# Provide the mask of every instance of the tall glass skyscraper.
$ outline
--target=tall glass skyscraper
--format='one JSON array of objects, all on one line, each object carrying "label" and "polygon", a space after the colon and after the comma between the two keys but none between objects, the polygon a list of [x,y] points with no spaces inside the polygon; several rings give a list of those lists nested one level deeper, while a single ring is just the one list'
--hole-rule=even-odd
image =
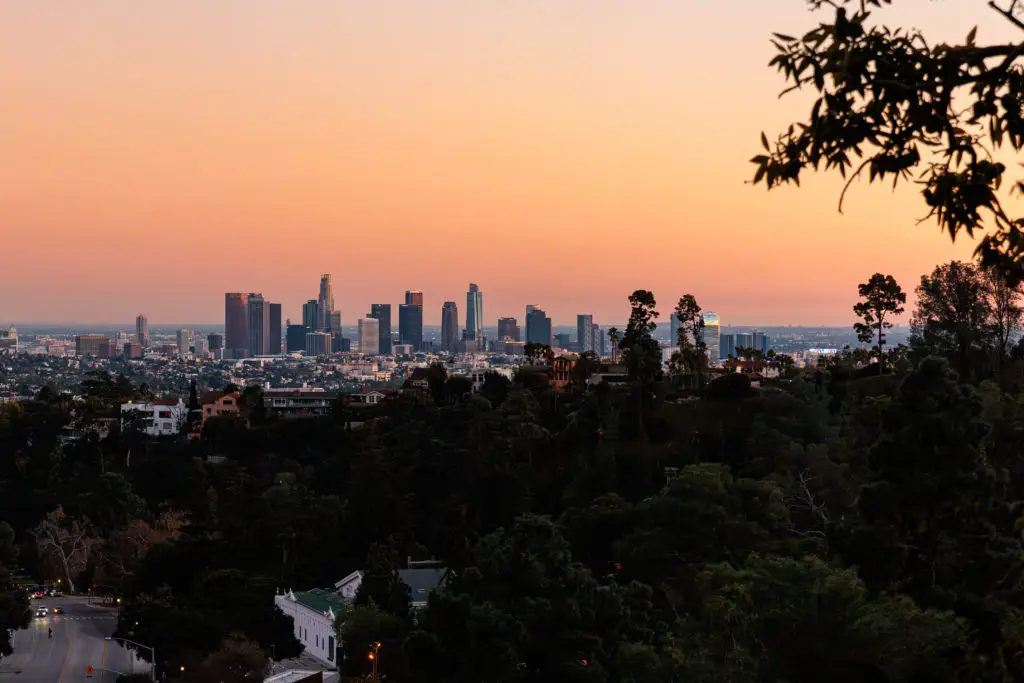
[{"label": "tall glass skyscraper", "polygon": [[269,307],[261,293],[249,293],[248,298],[248,350],[250,356],[263,356],[270,354],[270,314]]},{"label": "tall glass skyscraper", "polygon": [[145,315],[140,313],[136,319],[136,332],[137,342],[144,348],[149,347],[149,336],[148,319]]},{"label": "tall glass skyscraper", "polygon": [[399,306],[399,335],[401,343],[412,345],[413,349],[417,351],[422,349],[423,343],[423,310],[422,305],[416,304],[403,304]]},{"label": "tall glass skyscraper", "polygon": [[458,341],[458,331],[459,329],[457,303],[453,301],[446,301],[443,305],[441,319],[441,342],[442,348],[446,351],[452,352],[457,349]]},{"label": "tall glass skyscraper", "polygon": [[721,359],[721,335],[720,320],[718,314],[713,312],[705,312],[701,314],[703,323],[702,336],[706,349],[709,360],[713,363],[718,363]]},{"label": "tall glass skyscraper", "polygon": [[478,285],[470,282],[467,294],[466,325],[464,338],[468,340],[479,341],[482,336],[482,323],[483,319],[482,302],[482,293],[479,289]]},{"label": "tall glass skyscraper", "polygon": [[378,347],[380,354],[392,354],[391,319],[391,304],[372,304],[371,309],[370,316],[378,321],[379,341]]},{"label": "tall glass skyscraper", "polygon": [[545,314],[544,310],[535,305],[528,305],[526,317],[526,343],[536,343],[550,346],[552,342],[551,325],[551,319]]},{"label": "tall glass skyscraper", "polygon": [[331,275],[329,273],[321,275],[320,287],[318,301],[318,330],[331,330],[332,316],[334,312],[334,300],[331,282]]},{"label": "tall glass skyscraper", "polygon": [[248,316],[248,297],[243,293],[226,293],[225,298],[225,358],[245,358],[248,354],[249,335]]},{"label": "tall glass skyscraper", "polygon": [[597,341],[594,336],[593,329],[593,315],[589,314],[581,314],[577,316],[577,350],[580,354],[587,352],[597,352]]}]

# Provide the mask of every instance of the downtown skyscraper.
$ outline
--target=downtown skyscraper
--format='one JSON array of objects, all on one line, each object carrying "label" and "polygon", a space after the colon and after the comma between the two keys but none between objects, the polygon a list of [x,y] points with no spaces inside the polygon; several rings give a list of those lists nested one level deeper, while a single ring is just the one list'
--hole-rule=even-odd
[{"label": "downtown skyscraper", "polygon": [[483,319],[482,300],[482,293],[476,283],[470,283],[467,294],[466,325],[464,337],[467,341],[480,341],[482,338],[482,323]]},{"label": "downtown skyscraper", "polygon": [[416,290],[410,290],[405,293],[405,303],[399,306],[399,335],[401,343],[412,345],[414,350],[421,350],[423,346],[423,292]]},{"label": "downtown skyscraper", "polygon": [[392,354],[391,321],[391,304],[372,304],[371,309],[370,316],[378,321],[379,335],[379,343],[378,348],[380,354]]},{"label": "downtown skyscraper", "polygon": [[136,318],[136,335],[137,341],[143,349],[148,348],[150,339],[149,332],[148,319],[145,315],[140,313]]},{"label": "downtown skyscraper", "polygon": [[531,343],[542,344],[548,346],[552,345],[552,321],[546,314],[543,309],[535,305],[527,305],[526,310],[526,343]]},{"label": "downtown skyscraper", "polygon": [[249,335],[248,314],[248,296],[243,293],[225,293],[225,346],[224,357],[229,358],[245,358],[248,354]]},{"label": "downtown skyscraper", "polygon": [[[331,275],[328,273],[321,276],[319,295],[317,302],[317,312],[318,318],[317,329],[324,331],[332,331],[332,324],[335,318],[334,300],[331,282]],[[340,315],[337,320],[340,322]]]},{"label": "downtown skyscraper", "polygon": [[447,301],[443,303],[441,319],[441,341],[442,349],[449,352],[455,352],[458,348],[458,332],[459,328],[458,319],[458,311],[456,302],[452,301]]},{"label": "downtown skyscraper", "polygon": [[248,294],[247,309],[248,356],[263,356],[271,354],[270,341],[270,315],[269,304],[260,293],[252,293]]}]

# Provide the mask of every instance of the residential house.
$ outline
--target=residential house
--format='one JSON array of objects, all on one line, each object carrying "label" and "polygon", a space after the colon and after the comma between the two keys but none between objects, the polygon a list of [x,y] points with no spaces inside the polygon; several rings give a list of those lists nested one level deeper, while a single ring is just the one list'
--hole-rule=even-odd
[{"label": "residential house", "polygon": [[553,387],[559,389],[563,389],[571,382],[572,376],[572,371],[577,361],[577,356],[573,355],[563,355],[554,359],[552,370],[552,377],[551,382]]},{"label": "residential house", "polygon": [[335,621],[338,615],[342,613],[346,599],[337,592],[319,589],[300,592],[289,591],[275,596],[275,604],[286,615],[292,617],[294,623],[295,637],[302,643],[306,652],[330,667],[336,667],[340,650],[336,640]]},{"label": "residential house", "polygon": [[[411,605],[414,610],[425,608],[429,594],[442,586],[446,579],[448,569],[438,566],[433,562],[409,562],[410,567],[398,570],[399,578],[410,588],[411,598]],[[335,584],[335,588],[342,597],[347,600],[354,599],[362,580],[364,571],[358,570],[353,572]]]},{"label": "residential house", "polygon": [[179,399],[156,399],[144,402],[131,402],[122,404],[120,408],[121,416],[121,428],[122,432],[134,429],[153,437],[164,436],[172,436],[180,433],[186,421],[187,409],[183,401]]},{"label": "residential house", "polygon": [[222,391],[214,391],[206,394],[201,398],[202,412],[202,422],[205,426],[206,421],[214,417],[219,417],[229,415],[237,415],[239,411],[240,392],[234,392],[226,393]]},{"label": "residential house", "polygon": [[265,390],[263,396],[265,412],[268,416],[291,417],[309,417],[330,414],[338,394],[334,392],[329,392],[319,388],[307,388],[278,388]]}]

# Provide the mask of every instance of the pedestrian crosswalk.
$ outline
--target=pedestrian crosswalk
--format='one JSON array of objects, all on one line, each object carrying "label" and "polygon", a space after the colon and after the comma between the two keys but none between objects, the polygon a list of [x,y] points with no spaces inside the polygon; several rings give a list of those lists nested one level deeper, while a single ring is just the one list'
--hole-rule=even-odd
[{"label": "pedestrian crosswalk", "polygon": [[115,615],[103,614],[105,615],[87,616],[77,616],[55,615],[55,617],[66,620],[95,620],[116,619]]}]

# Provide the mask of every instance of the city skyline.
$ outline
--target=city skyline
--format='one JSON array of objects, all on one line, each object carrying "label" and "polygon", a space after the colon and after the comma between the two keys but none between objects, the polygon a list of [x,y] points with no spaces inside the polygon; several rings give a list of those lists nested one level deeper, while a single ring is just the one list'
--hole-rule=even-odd
[{"label": "city skyline", "polygon": [[[183,0],[171,6],[116,1],[102,8],[88,3],[11,3],[0,5],[0,23],[16,28],[0,46],[7,100],[0,196],[7,246],[20,255],[0,273],[0,320],[35,322],[120,322],[143,310],[153,320],[218,320],[217,291],[261,291],[284,304],[287,318],[309,297],[308,272],[344,273],[334,292],[343,320],[355,321],[372,301],[398,302],[408,285],[424,289],[426,322],[438,321],[443,300],[463,301],[468,276],[438,263],[469,263],[488,276],[486,321],[521,313],[520,301],[539,301],[556,321],[571,322],[580,310],[593,312],[596,321],[625,321],[630,291],[648,288],[666,303],[686,293],[742,324],[850,324],[857,286],[875,272],[892,273],[908,293],[937,263],[971,257],[971,241],[950,242],[933,223],[915,224],[925,211],[916,187],[851,186],[844,215],[835,211],[843,179],[808,175],[803,190],[748,187],[761,130],[772,132],[806,115],[807,100],[798,95],[776,99],[785,82],[770,69],[769,31],[795,32],[820,20],[803,2],[671,3],[470,3],[454,0],[341,4],[312,0],[299,12],[269,0],[215,3]],[[885,10],[886,22],[918,26],[935,41],[963,39],[962,10],[955,4],[907,0]],[[977,14],[979,40],[1017,40],[1016,30],[992,11]],[[352,241],[377,237],[402,246],[378,257],[353,256]],[[117,264],[118,277],[104,277],[93,268],[99,255]],[[175,236],[154,247],[151,239],[124,239],[130,233]],[[384,289],[378,282],[384,269],[404,276]],[[704,68],[707,53],[724,54],[719,69]],[[37,277],[44,262],[52,275]]]}]

